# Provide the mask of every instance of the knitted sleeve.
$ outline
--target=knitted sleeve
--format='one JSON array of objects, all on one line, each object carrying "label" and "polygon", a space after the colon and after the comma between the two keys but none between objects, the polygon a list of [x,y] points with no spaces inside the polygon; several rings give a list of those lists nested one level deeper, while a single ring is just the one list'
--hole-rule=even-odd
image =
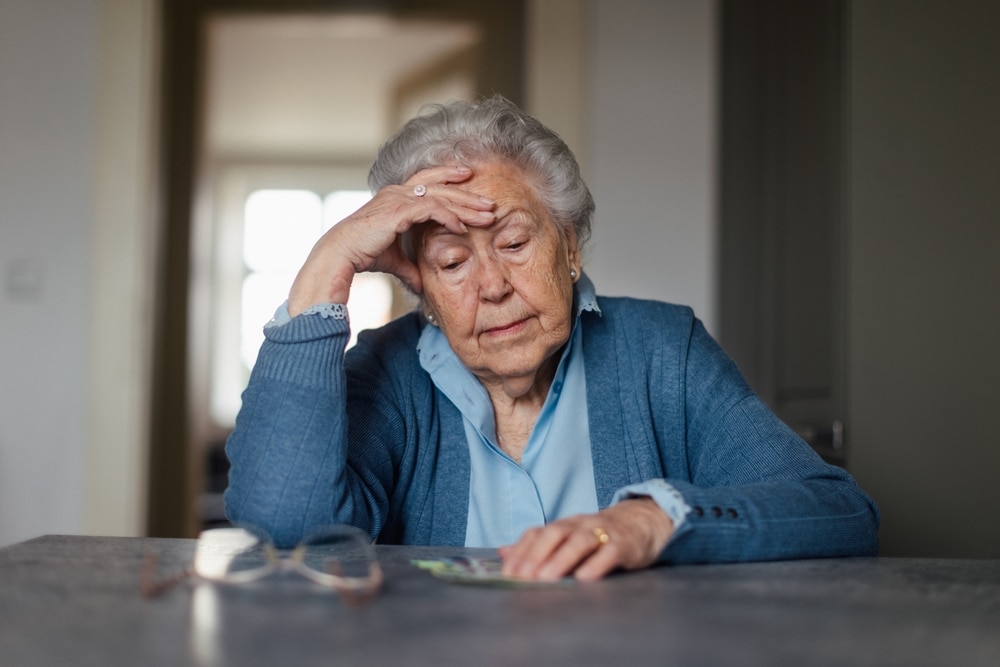
[{"label": "knitted sleeve", "polygon": [[863,492],[845,470],[826,463],[752,392],[734,364],[695,319],[683,361],[683,394],[688,472],[667,481],[683,495],[691,510],[684,525],[661,557],[670,562],[711,562],[864,555],[875,555],[878,543],[878,512],[873,500]]},{"label": "knitted sleeve", "polygon": [[348,429],[344,350],[350,334],[347,318],[332,313],[300,316],[278,326],[265,327],[265,339],[248,383],[234,431],[225,445],[230,464],[229,485],[225,494],[227,516],[234,522],[252,524],[266,531],[279,546],[291,546],[324,524],[351,523],[377,535],[385,512],[384,482],[369,475],[360,479],[356,467],[348,465]]}]

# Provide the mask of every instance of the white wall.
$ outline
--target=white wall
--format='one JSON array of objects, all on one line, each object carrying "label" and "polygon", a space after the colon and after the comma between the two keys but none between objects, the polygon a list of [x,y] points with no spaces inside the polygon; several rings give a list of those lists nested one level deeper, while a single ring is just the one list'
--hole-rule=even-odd
[{"label": "white wall", "polygon": [[149,293],[154,273],[152,243],[155,227],[153,191],[155,11],[155,0],[0,0],[0,545],[48,533],[141,534],[145,477],[145,413],[148,402]]},{"label": "white wall", "polygon": [[691,305],[712,332],[716,317],[715,255],[716,97],[716,2],[703,0],[591,0],[589,7],[589,58],[584,108],[589,111],[585,172],[597,205],[594,232],[584,266],[600,293],[654,298]]},{"label": "white wall", "polygon": [[90,233],[94,217],[95,100],[98,42],[98,0],[0,0],[0,281],[0,545],[48,532],[80,533],[83,523],[85,425]]}]

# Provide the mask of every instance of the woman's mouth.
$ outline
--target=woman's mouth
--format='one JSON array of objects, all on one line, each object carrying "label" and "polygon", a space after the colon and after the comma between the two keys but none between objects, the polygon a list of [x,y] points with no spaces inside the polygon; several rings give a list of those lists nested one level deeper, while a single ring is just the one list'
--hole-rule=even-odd
[{"label": "woman's mouth", "polygon": [[484,331],[485,334],[490,335],[502,335],[518,331],[523,328],[528,319],[526,318],[507,323],[499,326],[489,328]]}]

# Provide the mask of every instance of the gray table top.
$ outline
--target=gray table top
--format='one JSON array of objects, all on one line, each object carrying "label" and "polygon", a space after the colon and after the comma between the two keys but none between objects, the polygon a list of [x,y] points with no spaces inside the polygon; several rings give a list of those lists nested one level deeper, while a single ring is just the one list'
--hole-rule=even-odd
[{"label": "gray table top", "polygon": [[458,548],[378,547],[387,580],[377,600],[358,609],[300,577],[279,576],[244,586],[187,583],[157,599],[145,600],[138,594],[138,572],[144,552],[155,550],[166,569],[183,567],[194,553],[194,540],[48,536],[0,549],[0,665],[354,665],[732,665],[907,665],[1000,666],[1000,560],[868,559],[811,560],[753,564],[670,567],[617,575],[600,582],[547,590],[513,590],[448,584],[411,565],[409,560],[470,552]]}]

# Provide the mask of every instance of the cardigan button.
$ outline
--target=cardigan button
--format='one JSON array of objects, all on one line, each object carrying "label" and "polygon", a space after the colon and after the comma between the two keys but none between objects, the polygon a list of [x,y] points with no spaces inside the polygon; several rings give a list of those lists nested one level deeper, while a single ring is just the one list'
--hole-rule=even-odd
[{"label": "cardigan button", "polygon": [[720,508],[716,506],[711,508],[712,515],[715,517],[721,517],[723,513],[721,508]]},{"label": "cardigan button", "polygon": [[738,518],[739,514],[736,510],[732,508],[728,508],[727,511],[727,515],[731,518]]},{"label": "cardigan button", "polygon": [[704,510],[701,506],[695,506],[693,509],[694,513],[699,517],[703,517],[705,513]]}]

